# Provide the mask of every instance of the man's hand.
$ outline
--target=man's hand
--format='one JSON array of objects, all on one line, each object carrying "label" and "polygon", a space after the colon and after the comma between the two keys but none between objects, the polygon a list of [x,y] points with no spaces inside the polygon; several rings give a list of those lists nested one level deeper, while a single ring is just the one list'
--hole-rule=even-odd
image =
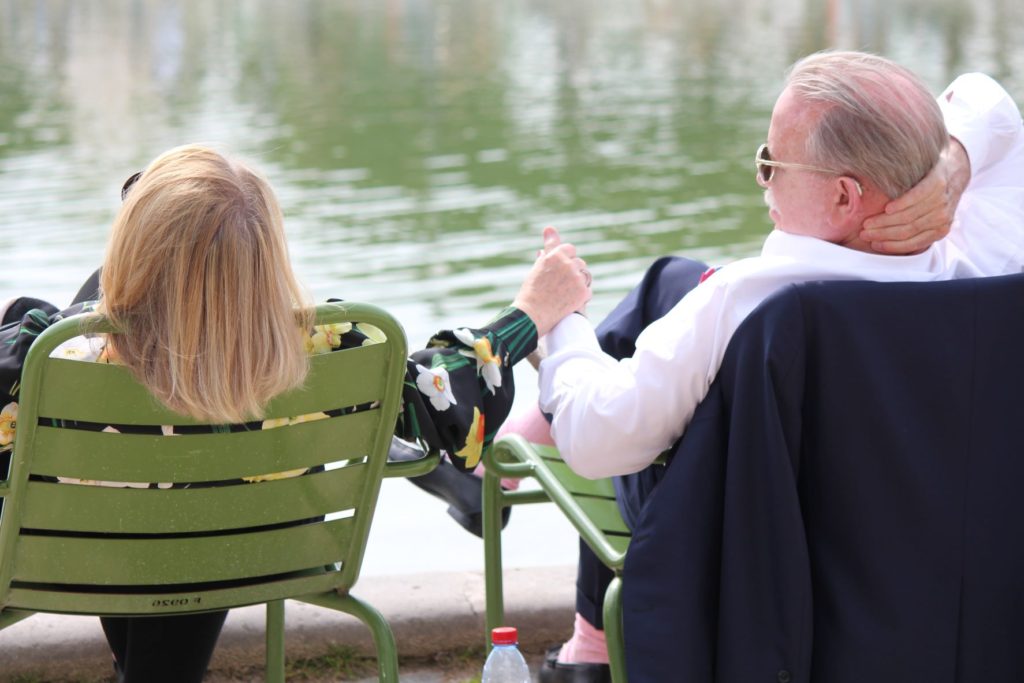
[{"label": "man's hand", "polygon": [[591,276],[584,261],[576,255],[576,248],[571,244],[562,242],[557,230],[548,226],[544,230],[544,246],[512,304],[526,313],[536,325],[539,336],[543,336],[563,318],[573,312],[582,310],[591,296]]},{"label": "man's hand", "polygon": [[883,213],[865,219],[860,238],[870,243],[875,252],[902,255],[920,252],[949,233],[958,202],[970,179],[970,164],[965,149],[952,137],[935,167],[919,183],[904,194],[888,203]]}]

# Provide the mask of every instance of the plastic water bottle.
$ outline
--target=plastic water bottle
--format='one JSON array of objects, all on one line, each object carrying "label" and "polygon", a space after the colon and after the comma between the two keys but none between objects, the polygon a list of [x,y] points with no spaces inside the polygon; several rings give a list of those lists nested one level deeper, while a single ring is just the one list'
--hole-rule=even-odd
[{"label": "plastic water bottle", "polygon": [[499,627],[492,630],[492,643],[493,647],[485,663],[482,674],[481,683],[530,683],[531,679],[527,664],[517,647],[518,639],[517,629],[513,627]]}]

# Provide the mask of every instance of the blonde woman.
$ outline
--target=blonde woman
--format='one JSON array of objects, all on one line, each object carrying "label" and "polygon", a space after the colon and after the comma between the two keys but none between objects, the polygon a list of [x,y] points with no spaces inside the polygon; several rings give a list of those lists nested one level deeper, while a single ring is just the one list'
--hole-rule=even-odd
[{"label": "blonde woman", "polygon": [[[263,408],[273,396],[303,383],[310,354],[363,344],[371,330],[312,328],[311,306],[291,269],[279,205],[268,181],[243,164],[206,147],[194,145],[169,150],[125,183],[122,208],[115,219],[100,277],[101,298],[59,312],[47,302],[21,298],[1,309],[4,324],[0,332],[0,473],[5,472],[14,437],[20,368],[32,340],[51,322],[79,311],[96,309],[109,316],[121,332],[114,336],[80,340],[60,351],[83,360],[123,363],[166,406],[219,429],[260,427]],[[395,433],[448,453],[454,466],[467,471],[476,466],[486,438],[508,415],[514,392],[512,366],[535,349],[537,340],[564,316],[583,307],[589,298],[590,275],[570,244],[561,244],[556,232],[545,231],[545,245],[513,303],[485,326],[441,332],[408,360],[403,412]],[[102,619],[120,681],[201,681],[226,613],[174,617]]]}]

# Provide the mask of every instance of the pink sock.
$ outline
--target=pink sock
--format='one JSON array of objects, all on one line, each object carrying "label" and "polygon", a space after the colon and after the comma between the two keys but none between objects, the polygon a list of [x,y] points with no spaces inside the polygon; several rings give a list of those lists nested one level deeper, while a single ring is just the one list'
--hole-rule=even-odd
[{"label": "pink sock", "polygon": [[557,661],[564,663],[608,663],[608,654],[604,631],[596,628],[584,619],[580,614],[576,612],[572,637],[561,647]]},{"label": "pink sock", "polygon": [[[531,408],[518,415],[509,418],[501,427],[496,435],[496,439],[510,433],[519,434],[532,443],[547,445],[554,445],[550,432],[550,426],[535,403]],[[518,490],[519,479],[501,479],[501,486],[507,490]],[[482,477],[484,469],[482,463],[474,471],[474,475]]]}]

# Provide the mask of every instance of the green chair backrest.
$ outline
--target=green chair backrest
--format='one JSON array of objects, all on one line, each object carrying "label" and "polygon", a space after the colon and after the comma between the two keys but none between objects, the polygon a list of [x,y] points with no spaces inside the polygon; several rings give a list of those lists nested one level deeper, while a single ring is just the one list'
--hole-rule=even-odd
[{"label": "green chair backrest", "polygon": [[[317,324],[359,323],[380,329],[385,342],[313,356],[306,386],[275,398],[267,408],[266,420],[282,420],[329,411],[336,416],[259,430],[163,435],[88,430],[64,426],[72,422],[100,425],[196,425],[196,421],[163,408],[123,367],[49,357],[58,344],[83,332],[113,331],[97,316],[77,316],[52,325],[33,343],[23,370],[17,436],[9,480],[0,481],[0,609],[107,615],[155,614],[219,609],[326,591],[345,592],[357,579],[399,407],[406,362],[405,335],[389,314],[366,304],[336,303],[317,307]],[[193,484],[190,488],[138,488],[55,482],[57,477],[106,482]],[[303,475],[248,484],[239,480],[303,468],[314,470]]]}]

